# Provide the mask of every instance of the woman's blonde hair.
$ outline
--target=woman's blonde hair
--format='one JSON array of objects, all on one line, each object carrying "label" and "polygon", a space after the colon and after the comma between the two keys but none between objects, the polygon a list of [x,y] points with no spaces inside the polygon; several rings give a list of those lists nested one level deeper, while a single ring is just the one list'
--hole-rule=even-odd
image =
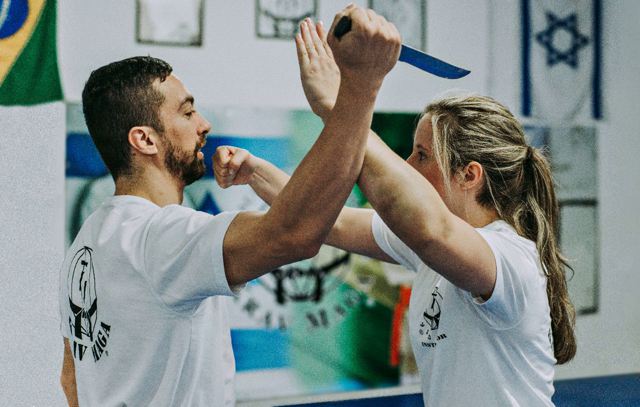
[{"label": "woman's blonde hair", "polygon": [[541,151],[528,145],[525,140],[523,127],[507,108],[489,97],[473,95],[459,95],[440,98],[427,106],[423,114],[430,115],[433,132],[433,154],[443,175],[445,186],[452,175],[473,160],[482,165],[485,174],[484,185],[477,198],[480,204],[496,210],[499,217],[513,226],[518,234],[535,242],[547,279],[547,292],[551,313],[554,353],[558,364],[566,363],[574,357],[576,350],[576,342],[574,333],[575,311],[568,294],[565,272],[569,266],[565,257],[561,254],[558,243],[558,228],[559,208],[554,189],[554,183],[549,162]]}]

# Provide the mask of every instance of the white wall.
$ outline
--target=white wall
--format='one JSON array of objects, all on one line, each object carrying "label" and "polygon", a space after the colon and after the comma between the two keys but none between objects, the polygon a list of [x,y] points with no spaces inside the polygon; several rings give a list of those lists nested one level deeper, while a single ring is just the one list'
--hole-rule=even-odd
[{"label": "white wall", "polygon": [[[0,328],[0,405],[60,405],[64,402],[57,383],[62,344],[57,328],[57,272],[63,255],[64,171],[64,113],[61,105],[29,109],[0,107],[0,226],[0,269],[2,277],[0,296],[3,300]],[[633,0],[604,1],[604,72],[605,120],[599,125],[600,235],[600,308],[598,313],[578,319],[578,354],[574,362],[557,370],[560,378],[611,374],[640,371],[640,318],[636,287],[640,286],[640,247],[637,238],[640,222],[636,207],[640,199],[640,142],[635,130],[640,111],[635,100],[640,93],[640,52],[634,39],[640,37],[640,2]],[[207,1],[203,49],[142,46],[135,43],[133,1],[125,0],[110,1],[58,1],[60,67],[67,100],[79,101],[82,87],[91,70],[111,61],[137,54],[149,54],[167,59],[203,106],[263,106],[299,108],[306,107],[300,87],[293,43],[285,41],[257,40],[254,35],[254,1]],[[410,67],[398,66],[389,76],[380,95],[378,109],[418,111],[435,94],[453,86],[490,94],[518,110],[519,56],[508,48],[490,46],[489,13],[505,13],[516,9],[518,0],[428,1],[428,41],[430,53],[471,69],[474,73],[464,80],[452,82],[427,76]],[[320,1],[321,18],[329,24],[333,13],[347,1]],[[517,39],[517,20],[512,25],[493,27],[494,38]]]},{"label": "white wall", "polygon": [[61,405],[63,398],[58,384],[62,355],[62,339],[59,328],[59,314],[57,305],[59,269],[63,257],[64,241],[64,166],[65,119],[63,103],[59,102],[34,108],[14,107],[0,107],[0,239],[0,297],[2,304],[0,315],[0,406],[40,406]]},{"label": "white wall", "polygon": [[[640,141],[636,123],[640,113],[640,107],[636,100],[640,94],[640,50],[635,40],[640,34],[637,22],[640,17],[640,2],[632,0],[603,1],[603,74],[604,120],[595,124],[598,130],[598,157],[600,252],[600,272],[599,309],[597,313],[578,317],[577,324],[578,353],[572,362],[557,369],[557,378],[563,378],[640,372],[640,301],[635,289],[640,283],[640,243],[638,239],[640,226],[637,204],[640,200]],[[512,52],[520,42],[517,24],[510,25],[502,23],[504,15],[517,15],[519,1],[492,0],[489,7],[492,21],[501,23],[491,24],[491,68],[488,75],[488,87],[491,95],[504,102],[515,111],[519,111],[520,55]]]},{"label": "white wall", "polygon": [[[135,43],[135,3],[128,0],[109,1],[87,0],[80,2],[59,2],[59,55],[66,98],[72,101],[80,101],[82,88],[91,71],[109,62],[135,55],[150,55],[165,59],[172,64],[176,73],[195,95],[196,103],[210,107],[221,106],[264,106],[294,108],[308,108],[300,86],[294,41],[256,39],[254,25],[254,1],[206,1],[203,48],[179,48]],[[485,76],[487,61],[487,5],[485,0],[469,2],[430,1],[427,13],[429,20],[427,36],[430,50],[433,54],[472,70],[472,74],[466,78],[455,82],[456,86],[485,92]],[[397,68],[390,74],[380,94],[378,108],[384,110],[420,110],[432,96],[452,86],[453,82],[429,76],[404,64],[398,64]],[[348,0],[325,0],[319,2],[320,19],[330,26],[335,12],[347,4]],[[354,1],[365,6],[366,0]]]},{"label": "white wall", "polygon": [[604,56],[603,87],[605,99],[604,109],[605,119],[599,127],[599,184],[601,245],[600,250],[600,308],[597,314],[581,317],[578,321],[578,341],[579,351],[574,362],[558,370],[558,377],[571,377],[640,372],[640,302],[637,289],[640,285],[640,217],[637,209],[640,198],[640,140],[637,123],[640,113],[640,105],[636,102],[640,91],[640,49],[636,41],[640,34],[640,2],[632,0],[619,1],[604,1]]}]

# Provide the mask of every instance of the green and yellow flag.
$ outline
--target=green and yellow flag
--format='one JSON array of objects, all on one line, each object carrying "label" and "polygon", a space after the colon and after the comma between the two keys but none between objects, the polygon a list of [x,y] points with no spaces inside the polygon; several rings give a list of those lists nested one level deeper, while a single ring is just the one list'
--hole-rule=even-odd
[{"label": "green and yellow flag", "polygon": [[56,40],[56,7],[55,0],[0,0],[0,105],[31,105],[63,99],[57,63]]}]

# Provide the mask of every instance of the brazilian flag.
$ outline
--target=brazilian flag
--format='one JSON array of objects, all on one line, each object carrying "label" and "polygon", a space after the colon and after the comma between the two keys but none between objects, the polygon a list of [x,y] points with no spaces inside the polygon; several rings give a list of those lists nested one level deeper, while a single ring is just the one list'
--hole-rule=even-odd
[{"label": "brazilian flag", "polygon": [[55,0],[0,0],[0,105],[31,105],[63,99],[57,63],[56,42],[56,5]]}]

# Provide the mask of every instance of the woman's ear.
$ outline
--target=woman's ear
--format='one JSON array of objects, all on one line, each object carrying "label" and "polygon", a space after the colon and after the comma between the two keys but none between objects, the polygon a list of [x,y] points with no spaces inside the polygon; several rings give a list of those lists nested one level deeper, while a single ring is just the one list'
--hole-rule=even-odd
[{"label": "woman's ear", "polygon": [[158,136],[154,129],[148,126],[136,126],[131,128],[128,134],[128,140],[135,153],[146,155],[153,155],[158,153],[158,145],[157,147]]},{"label": "woman's ear", "polygon": [[475,161],[471,161],[470,163],[466,165],[463,169],[459,170],[457,176],[457,180],[462,188],[462,189],[469,190],[475,189],[481,187],[483,184],[484,170],[481,164]]}]

